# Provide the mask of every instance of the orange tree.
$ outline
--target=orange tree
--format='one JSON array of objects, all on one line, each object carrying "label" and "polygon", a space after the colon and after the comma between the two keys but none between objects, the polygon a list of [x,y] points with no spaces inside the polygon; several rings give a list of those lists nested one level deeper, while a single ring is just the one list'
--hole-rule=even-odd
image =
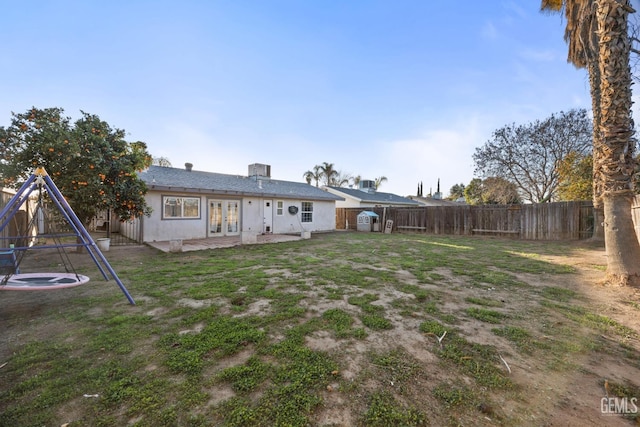
[{"label": "orange tree", "polygon": [[152,158],[143,142],[126,142],[124,130],[112,128],[97,116],[83,112],[81,118],[72,123],[61,108],[38,109],[34,107],[23,114],[12,113],[11,124],[7,127],[0,127],[0,181],[3,186],[17,188],[32,174],[36,167],[43,165],[78,217],[85,224],[89,223],[100,210],[111,209],[122,221],[151,213],[145,199],[147,188],[144,182],[137,177],[137,173],[150,165]]}]

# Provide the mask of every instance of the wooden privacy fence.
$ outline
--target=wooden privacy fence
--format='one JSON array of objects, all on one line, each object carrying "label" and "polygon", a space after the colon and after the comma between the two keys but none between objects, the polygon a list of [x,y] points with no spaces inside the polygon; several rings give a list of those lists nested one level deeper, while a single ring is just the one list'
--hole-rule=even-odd
[{"label": "wooden privacy fence", "polygon": [[636,195],[632,203],[632,218],[634,223],[637,239],[640,240],[640,195]]},{"label": "wooden privacy fence", "polygon": [[[517,205],[457,205],[414,207],[336,208],[336,229],[356,229],[358,214],[364,210],[373,211],[379,215],[382,231],[387,220],[393,220],[393,231],[407,231],[434,234],[464,235],[481,234],[533,240],[566,240],[591,238],[593,231],[593,202],[583,201]],[[638,212],[640,216],[640,199],[638,199]]]}]

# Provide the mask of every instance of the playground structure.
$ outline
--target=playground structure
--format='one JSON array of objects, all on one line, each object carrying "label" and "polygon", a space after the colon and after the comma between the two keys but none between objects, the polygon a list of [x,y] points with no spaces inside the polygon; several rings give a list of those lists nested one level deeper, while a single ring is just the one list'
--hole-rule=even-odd
[{"label": "playground structure", "polygon": [[[110,277],[114,279],[130,303],[135,306],[135,301],[86,229],[43,167],[39,167],[25,182],[0,213],[0,236],[5,236],[4,230],[9,230],[8,226],[25,203],[29,203],[31,195],[36,191],[37,200],[26,229],[20,231],[19,235],[0,237],[0,290],[51,290],[78,286],[88,282],[88,277],[69,270],[69,267],[73,268],[65,248],[84,247],[107,282]],[[28,250],[57,249],[65,268],[65,273],[48,272],[44,273],[27,273],[21,271],[20,264]],[[45,199],[58,210],[59,216],[54,217],[45,203]],[[35,241],[45,240],[46,244],[35,244]],[[51,226],[56,222],[59,226]]]}]

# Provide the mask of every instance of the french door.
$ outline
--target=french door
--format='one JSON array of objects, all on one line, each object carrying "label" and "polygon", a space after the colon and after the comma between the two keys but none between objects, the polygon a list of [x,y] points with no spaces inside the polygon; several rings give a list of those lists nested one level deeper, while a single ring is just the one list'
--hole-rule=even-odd
[{"label": "french door", "polygon": [[240,200],[209,200],[209,236],[213,237],[218,236],[231,236],[240,234]]}]

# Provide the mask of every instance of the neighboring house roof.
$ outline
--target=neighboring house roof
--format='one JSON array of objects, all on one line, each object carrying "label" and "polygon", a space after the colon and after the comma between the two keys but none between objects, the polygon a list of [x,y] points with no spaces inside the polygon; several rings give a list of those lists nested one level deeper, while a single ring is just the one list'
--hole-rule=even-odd
[{"label": "neighboring house roof", "polygon": [[419,206],[419,203],[410,199],[393,194],[376,191],[371,193],[358,189],[339,187],[327,187],[335,192],[344,194],[352,198],[360,200],[360,202],[373,203],[389,205],[402,205]]},{"label": "neighboring house roof", "polygon": [[196,192],[214,194],[223,194],[243,196],[292,198],[314,200],[343,200],[342,198],[305,183],[276,180],[266,177],[254,176],[250,177],[182,169],[178,168],[155,166],[151,166],[139,174],[139,178],[145,182],[150,190]]},{"label": "neighboring house roof", "polygon": [[457,206],[464,205],[464,202],[460,202],[447,200],[431,197],[409,196],[412,200],[419,202],[421,205],[428,206]]}]

